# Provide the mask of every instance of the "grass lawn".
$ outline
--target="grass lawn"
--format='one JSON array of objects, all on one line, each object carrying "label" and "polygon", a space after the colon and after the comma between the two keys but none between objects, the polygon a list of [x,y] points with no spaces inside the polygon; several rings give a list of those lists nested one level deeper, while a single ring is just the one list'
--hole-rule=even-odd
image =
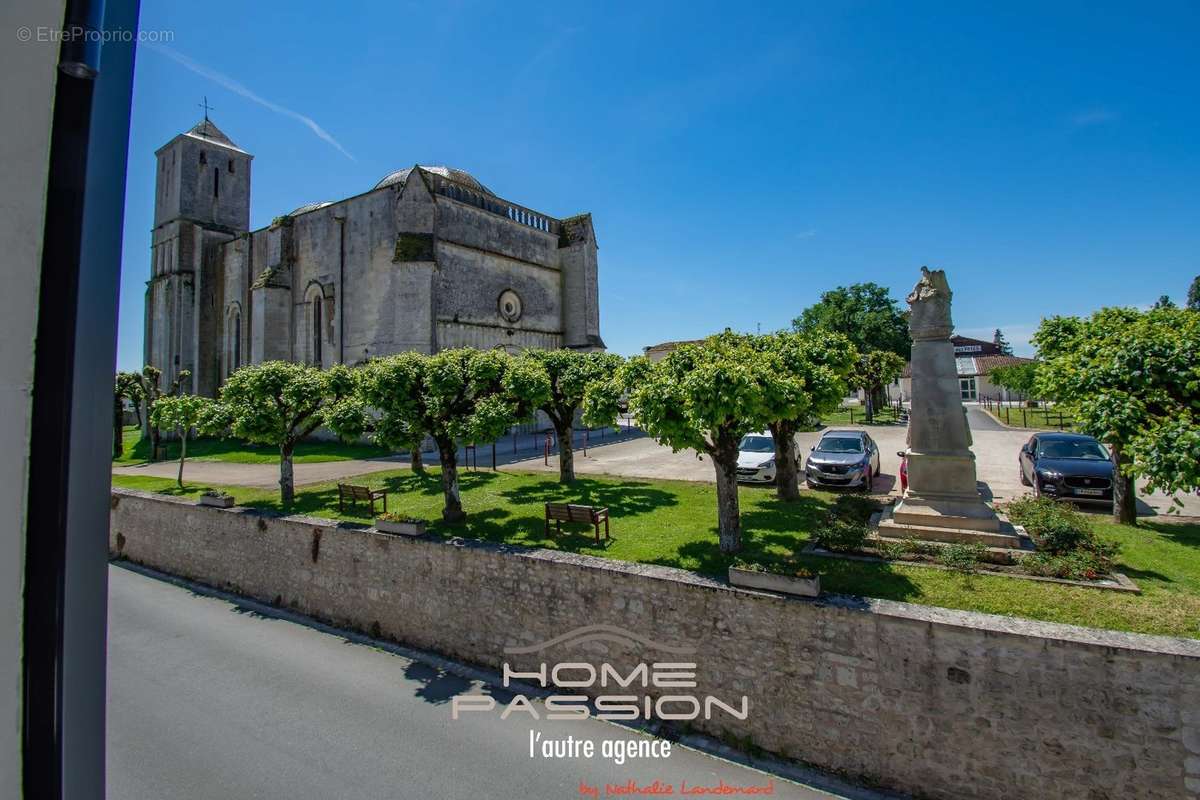
[{"label": "grass lawn", "polygon": [[[717,548],[715,488],[713,484],[610,477],[581,478],[567,488],[545,473],[497,472],[461,472],[463,503],[469,517],[464,524],[451,526],[441,522],[442,493],[436,468],[423,476],[404,470],[364,475],[355,482],[389,490],[389,510],[428,519],[431,533],[587,553],[619,560],[666,565],[721,576],[730,562]],[[1097,521],[1099,535],[1122,545],[1116,567],[1142,586],[1141,596],[992,576],[967,577],[957,573],[897,564],[877,564],[801,556],[794,559],[821,575],[823,589],[828,591],[1128,631],[1200,638],[1200,524],[1146,520],[1137,529]],[[768,488],[743,487],[740,494],[744,534],[743,558],[761,561],[788,559],[803,547],[835,495],[807,490],[797,503],[781,503]],[[573,526],[558,540],[544,536],[543,502],[566,501],[610,507],[613,539],[597,547],[588,526]],[[336,483],[301,487],[291,512],[370,524],[366,510],[338,514]],[[113,485],[193,497],[209,486],[193,485],[181,492],[170,479],[113,475]],[[215,486],[229,491],[240,505],[281,512],[277,491]]]},{"label": "grass lawn", "polygon": [[[865,407],[850,407],[848,408],[840,408],[821,417],[821,422],[824,426],[829,427],[844,425],[867,425]],[[897,417],[894,407],[889,406],[875,412],[873,425],[891,425],[897,423]]]},{"label": "grass lawn", "polygon": [[1003,423],[1011,427],[1044,430],[1056,430],[1073,431],[1073,419],[1052,408],[1041,407],[1033,408],[1026,408],[1019,406],[1010,406],[990,407],[981,405],[982,408]]},{"label": "grass lawn", "polygon": [[[278,449],[270,446],[257,446],[232,438],[226,439],[203,438],[188,440],[187,460],[218,461],[241,463],[278,463],[279,457]],[[294,463],[311,463],[376,458],[392,455],[387,449],[367,444],[349,444],[333,441],[303,441],[297,445],[294,455]],[[150,441],[140,437],[140,427],[128,425],[124,430],[122,457],[113,459],[114,464],[131,465],[150,461]],[[178,460],[180,445],[179,441],[165,441],[167,460]]]}]

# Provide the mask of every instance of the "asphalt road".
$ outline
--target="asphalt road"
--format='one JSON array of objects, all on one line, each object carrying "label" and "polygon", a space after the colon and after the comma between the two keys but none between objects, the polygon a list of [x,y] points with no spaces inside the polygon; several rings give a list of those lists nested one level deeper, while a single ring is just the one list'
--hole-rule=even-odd
[{"label": "asphalt road", "polygon": [[[606,783],[662,781],[676,785],[765,785],[773,776],[677,745],[668,758],[630,761],[532,759],[529,755],[529,722],[500,718],[499,710],[451,719],[451,697],[463,693],[493,693],[491,688],[435,661],[419,660],[284,617],[263,606],[200,594],[119,566],[110,567],[107,796],[124,800],[286,798],[290,800],[345,798],[579,798],[581,781],[604,790]],[[544,736],[585,738],[596,741],[641,739],[639,734],[593,719],[536,723]],[[878,797],[873,793],[854,790],[830,794],[774,777],[775,798]]]}]

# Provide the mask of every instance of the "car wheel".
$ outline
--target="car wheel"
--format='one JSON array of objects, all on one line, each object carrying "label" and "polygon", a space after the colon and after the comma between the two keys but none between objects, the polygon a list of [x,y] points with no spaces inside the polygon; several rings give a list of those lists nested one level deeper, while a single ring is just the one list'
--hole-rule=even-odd
[{"label": "car wheel", "polygon": [[1024,473],[1023,469],[1019,465],[1019,478],[1021,485],[1030,487],[1031,483]]}]

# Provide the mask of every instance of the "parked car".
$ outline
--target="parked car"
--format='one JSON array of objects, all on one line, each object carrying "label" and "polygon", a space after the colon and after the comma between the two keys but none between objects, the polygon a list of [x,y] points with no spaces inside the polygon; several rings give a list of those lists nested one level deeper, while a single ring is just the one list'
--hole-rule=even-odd
[{"label": "parked car", "polygon": [[772,483],[776,476],[775,445],[771,432],[762,432],[745,435],[739,444],[739,453],[737,467],[737,478],[739,482],[758,483]]},{"label": "parked car", "polygon": [[1040,433],[1035,435],[1022,447],[1018,457],[1021,484],[1033,487],[1035,495],[1069,500],[1076,502],[1113,504],[1113,466],[1110,454],[1094,437],[1068,433]]},{"label": "parked car", "polygon": [[808,486],[814,488],[822,486],[829,487],[861,488],[869,492],[873,486],[873,478],[880,472],[880,458],[877,445],[865,431],[833,429],[824,433],[818,443],[814,445],[805,465],[805,475]]}]

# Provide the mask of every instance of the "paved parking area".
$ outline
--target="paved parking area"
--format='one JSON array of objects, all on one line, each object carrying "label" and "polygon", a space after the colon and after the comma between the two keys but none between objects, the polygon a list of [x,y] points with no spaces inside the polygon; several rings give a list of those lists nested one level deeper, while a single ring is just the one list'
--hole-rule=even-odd
[{"label": "paved parking area", "polygon": [[[675,453],[635,430],[625,430],[618,436],[594,434],[584,456],[582,433],[576,436],[575,466],[577,473],[711,482],[715,478],[710,460],[692,450]],[[1007,501],[1028,493],[1029,489],[1020,484],[1017,465],[1018,449],[1034,432],[1004,427],[979,407],[967,405],[967,415],[971,427],[981,492],[990,500]],[[270,488],[278,485],[279,473],[276,464],[244,464],[210,461],[187,461],[184,478],[189,482]],[[906,425],[848,425],[839,427],[868,431],[880,446],[882,475],[875,479],[875,494],[882,497],[898,493],[899,451],[906,449]],[[369,473],[408,467],[406,456],[381,459],[295,464],[296,485],[331,481]],[[497,464],[531,470],[558,471],[557,458],[551,454],[548,465],[541,451],[541,437],[526,437],[512,443],[508,438],[498,443]],[[117,467],[113,474],[140,475],[175,478],[177,461],[153,464]],[[1139,489],[1139,515],[1164,514],[1172,505],[1169,498],[1160,494],[1148,496]],[[1200,516],[1200,497],[1193,494],[1180,496],[1184,504],[1179,513],[1187,516]],[[819,431],[798,434],[797,443],[803,457],[822,435]],[[490,463],[490,446],[480,446],[477,456],[481,468]],[[436,463],[436,454],[426,453],[426,463]]]},{"label": "paved parking area", "polygon": [[[675,453],[649,438],[640,438],[589,451],[586,457],[577,451],[575,461],[576,473],[703,481],[714,481],[713,468],[707,457],[690,450]],[[968,420],[971,425],[978,480],[985,498],[1003,502],[1027,494],[1030,490],[1020,483],[1017,464],[1017,452],[1034,432],[1003,427],[978,407],[968,406]],[[882,475],[875,480],[875,495],[882,497],[899,493],[898,472],[900,459],[898,453],[906,448],[906,425],[884,425],[876,426],[846,425],[839,428],[867,430],[880,447]],[[1158,494],[1146,496],[1139,488],[1139,515],[1164,514],[1172,505],[1169,497]],[[514,466],[535,470],[557,470],[557,460],[552,456],[548,467],[542,458],[514,462]],[[803,457],[817,441],[822,431],[800,433],[796,441]],[[1180,496],[1184,503],[1180,513],[1187,516],[1200,516],[1200,499],[1194,495]]]}]

